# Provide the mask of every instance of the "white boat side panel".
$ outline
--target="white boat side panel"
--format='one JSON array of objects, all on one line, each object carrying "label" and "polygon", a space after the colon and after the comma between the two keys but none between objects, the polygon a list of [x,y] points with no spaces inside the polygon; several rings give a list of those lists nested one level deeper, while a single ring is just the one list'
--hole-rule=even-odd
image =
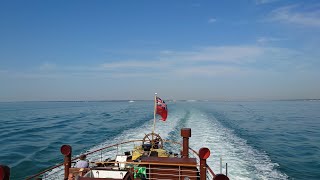
[{"label": "white boat side panel", "polygon": [[127,173],[127,171],[120,171],[104,170],[92,170],[90,171],[84,175],[84,177],[88,177],[101,178],[108,178],[119,179],[123,179],[123,178]]}]

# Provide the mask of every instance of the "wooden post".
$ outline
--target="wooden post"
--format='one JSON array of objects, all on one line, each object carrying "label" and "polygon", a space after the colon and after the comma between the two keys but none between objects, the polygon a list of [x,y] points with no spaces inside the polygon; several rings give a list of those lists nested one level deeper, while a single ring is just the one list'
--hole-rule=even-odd
[{"label": "wooden post", "polygon": [[206,160],[210,155],[210,150],[207,148],[202,148],[199,150],[200,166],[200,180],[206,180],[206,176],[207,170]]},{"label": "wooden post", "polygon": [[64,180],[67,180],[68,178],[69,172],[69,168],[71,168],[71,161],[72,147],[69,145],[65,145],[61,146],[61,152],[64,156],[64,169],[65,167],[64,176]]},{"label": "wooden post", "polygon": [[191,129],[189,128],[182,128],[181,131],[181,135],[183,138],[183,144],[182,157],[184,158],[188,158],[189,156],[189,137],[191,137]]}]

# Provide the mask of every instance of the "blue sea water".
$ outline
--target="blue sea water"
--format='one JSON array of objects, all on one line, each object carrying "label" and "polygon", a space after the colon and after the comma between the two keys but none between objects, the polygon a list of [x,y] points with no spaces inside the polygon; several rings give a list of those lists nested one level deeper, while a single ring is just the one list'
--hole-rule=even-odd
[{"label": "blue sea water", "polygon": [[[274,101],[252,102],[192,102],[181,101],[168,103],[169,115],[166,122],[157,121],[156,131],[164,138],[180,141],[180,127],[192,127],[192,135],[189,143],[195,150],[205,146],[211,149],[211,154],[208,163],[215,172],[219,172],[219,160],[221,156],[224,163],[228,162],[228,175],[233,179],[320,179],[320,101]],[[63,158],[59,151],[61,144],[71,144],[74,155],[78,155],[88,150],[92,150],[105,144],[110,144],[136,136],[135,139],[142,138],[144,134],[152,131],[153,113],[153,101],[136,101],[132,103],[125,101],[111,101],[109,102],[22,102],[0,103],[0,164],[5,164],[11,166],[11,179],[19,180],[61,162]]]}]

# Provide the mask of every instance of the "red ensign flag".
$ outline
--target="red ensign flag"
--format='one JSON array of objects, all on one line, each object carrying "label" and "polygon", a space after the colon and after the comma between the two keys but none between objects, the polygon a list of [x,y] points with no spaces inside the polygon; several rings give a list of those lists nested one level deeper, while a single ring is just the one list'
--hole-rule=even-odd
[{"label": "red ensign flag", "polygon": [[163,118],[160,120],[166,121],[168,113],[167,106],[163,100],[162,100],[158,97],[156,97],[156,114],[158,114]]}]

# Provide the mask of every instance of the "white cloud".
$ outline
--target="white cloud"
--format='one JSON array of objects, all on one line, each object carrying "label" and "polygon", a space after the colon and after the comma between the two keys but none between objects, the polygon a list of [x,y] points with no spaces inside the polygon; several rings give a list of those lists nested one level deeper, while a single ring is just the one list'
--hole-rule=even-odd
[{"label": "white cloud", "polygon": [[160,62],[154,61],[121,61],[123,62],[119,62],[107,63],[103,64],[100,66],[104,69],[119,69],[126,68],[124,69],[131,68],[144,68],[161,67],[168,65]]},{"label": "white cloud", "polygon": [[280,38],[268,37],[261,37],[257,38],[257,43],[264,44],[266,43],[279,41],[286,40],[284,38]]},{"label": "white cloud", "polygon": [[255,0],[256,4],[265,4],[272,3],[278,1],[280,0],[278,0]]},{"label": "white cloud", "polygon": [[173,51],[168,50],[164,50],[159,53],[162,54],[166,55],[174,53]]},{"label": "white cloud", "polygon": [[[147,57],[151,59],[159,59],[150,61],[142,60],[129,60],[113,62],[109,62],[101,64],[93,64],[90,66],[77,65],[71,66],[44,64],[36,71],[33,69],[26,70],[23,72],[10,73],[12,75],[16,74],[15,77],[29,78],[61,78],[72,77],[95,78],[123,78],[142,77],[149,78],[153,77],[172,78],[176,77],[202,76],[208,77],[235,76],[246,74],[249,72],[264,71],[264,70],[277,71],[296,70],[300,71],[312,67],[312,63],[316,63],[315,58],[317,54],[309,54],[290,49],[266,46],[261,46],[257,45],[212,46],[196,48],[186,51],[180,51],[170,50],[162,51]],[[314,61],[306,62],[306,59],[310,59]],[[267,41],[266,39],[261,38],[260,41]]]},{"label": "white cloud", "polygon": [[40,65],[39,69],[42,71],[48,71],[56,69],[56,65],[55,64],[46,62],[47,63],[42,63],[44,64]]},{"label": "white cloud", "polygon": [[317,9],[309,8],[301,8],[301,6],[295,5],[290,5],[273,10],[270,14],[269,19],[273,21],[277,21],[287,23],[309,26],[320,27],[320,11],[317,7]]},{"label": "white cloud", "polygon": [[244,70],[238,67],[228,66],[223,66],[219,65],[213,66],[215,65],[212,65],[208,66],[199,66],[193,67],[195,66],[185,67],[179,68],[175,70],[175,73],[180,76],[194,76],[192,77],[199,76],[211,76],[209,77],[216,76],[222,76],[226,75],[239,74],[244,72]]},{"label": "white cloud", "polygon": [[209,24],[216,22],[218,20],[215,18],[210,18],[208,21]]},{"label": "white cloud", "polygon": [[232,63],[242,63],[247,62],[254,61],[255,58],[260,55],[264,53],[264,48],[256,46],[251,46],[241,45],[239,46],[212,46],[200,48],[196,50],[184,52],[178,52],[172,53],[166,56],[167,60],[181,60],[185,62],[192,62],[196,63],[201,62],[209,62]]},{"label": "white cloud", "polygon": [[[268,47],[256,45],[240,45],[236,46],[213,46],[203,47],[187,51],[179,51],[169,50],[161,51],[151,59],[159,59],[159,61],[141,61],[137,60],[133,61],[127,61],[111,63],[106,63],[100,66],[105,70],[111,70],[107,72],[114,72],[117,77],[142,76],[152,76],[155,71],[160,75],[177,76],[175,75],[184,76],[196,75],[199,76],[219,76],[243,74],[243,72],[248,72],[249,69],[278,69],[290,67],[294,68],[295,64],[301,64],[299,59],[302,55],[301,53],[290,49],[284,48]],[[260,41],[264,42],[269,41],[276,41],[276,38],[261,38]]]}]

